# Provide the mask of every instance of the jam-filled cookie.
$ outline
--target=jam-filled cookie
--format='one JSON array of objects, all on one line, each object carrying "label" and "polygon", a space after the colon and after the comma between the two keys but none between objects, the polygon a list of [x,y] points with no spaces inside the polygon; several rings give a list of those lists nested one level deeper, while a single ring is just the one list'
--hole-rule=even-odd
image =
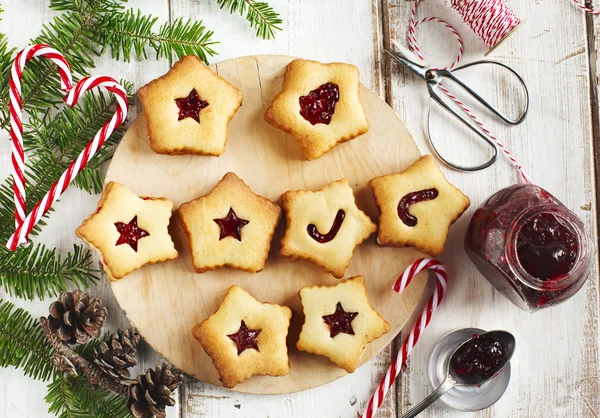
[{"label": "jam-filled cookie", "polygon": [[319,158],[339,143],[348,141],[367,132],[369,127],[367,119],[359,94],[359,71],[354,65],[339,63],[324,64],[314,61],[297,59],[288,64],[284,78],[282,91],[273,100],[265,114],[265,121],[294,136],[305,157],[311,160]]},{"label": "jam-filled cookie", "polygon": [[315,354],[326,356],[333,362],[350,373],[354,372],[366,345],[389,331],[389,325],[370,305],[362,276],[357,276],[333,286],[315,286],[305,287],[300,290],[301,303],[305,319],[297,344],[297,349]]},{"label": "jam-filled cookie", "polygon": [[196,56],[190,55],[184,57],[171,68],[167,74],[153,81],[139,89],[138,94],[144,108],[151,148],[158,154],[194,154],[218,156],[224,152],[227,139],[229,122],[242,104],[242,92],[208,67]]},{"label": "jam-filled cookie", "polygon": [[431,155],[425,155],[416,162],[403,173],[383,176],[372,179],[370,183],[375,199],[380,211],[378,240],[379,244],[389,246],[412,246],[432,256],[442,254],[450,226],[464,213],[470,204],[469,198],[447,181]]},{"label": "jam-filled cookie", "polygon": [[331,273],[337,278],[341,278],[349,264],[354,248],[368,238],[377,228],[370,218],[356,206],[355,200],[352,189],[346,179],[341,179],[328,185],[318,192],[306,191],[288,191],[282,197],[287,220],[287,228],[281,243],[280,254],[293,260],[302,259],[311,260]]},{"label": "jam-filled cookie", "polygon": [[252,272],[257,272],[263,269],[268,255],[272,238],[281,215],[281,207],[269,200],[256,194],[240,179],[233,173],[227,173],[209,194],[184,204],[179,208],[178,213],[189,239],[191,253],[194,269],[199,273],[225,266]]},{"label": "jam-filled cookie", "polygon": [[113,281],[120,279],[135,270],[147,264],[151,264],[177,258],[178,253],[168,232],[168,227],[174,204],[165,198],[139,197],[117,182],[110,182],[106,186],[99,202],[97,210],[86,219],[76,230],[76,235],[83,240],[101,255],[103,265],[109,279]]},{"label": "jam-filled cookie", "polygon": [[260,302],[239,286],[234,285],[230,289],[217,311],[208,318],[193,328],[193,335],[211,358],[224,386],[230,389],[254,375],[285,376],[289,371],[289,361],[286,340],[292,314],[290,307]]}]

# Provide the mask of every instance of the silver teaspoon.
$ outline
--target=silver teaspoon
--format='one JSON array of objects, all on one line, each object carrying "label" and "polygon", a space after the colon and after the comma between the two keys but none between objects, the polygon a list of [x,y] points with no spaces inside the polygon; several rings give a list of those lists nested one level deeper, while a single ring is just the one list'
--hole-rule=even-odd
[{"label": "silver teaspoon", "polygon": [[448,363],[445,380],[429,396],[409,410],[402,418],[411,418],[415,417],[432,404],[448,391],[457,386],[479,386],[489,381],[502,371],[512,357],[515,349],[516,342],[514,337],[511,333],[504,331],[490,331],[478,335],[466,341],[457,347],[452,354]]}]

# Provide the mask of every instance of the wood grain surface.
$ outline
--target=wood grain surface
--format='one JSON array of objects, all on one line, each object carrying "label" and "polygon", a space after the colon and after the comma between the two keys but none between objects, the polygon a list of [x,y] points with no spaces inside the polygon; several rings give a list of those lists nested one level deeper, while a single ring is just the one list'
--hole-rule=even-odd
[{"label": "wood grain surface", "polygon": [[[494,167],[479,173],[465,174],[445,170],[446,177],[471,197],[473,207],[452,230],[448,249],[442,259],[451,272],[448,295],[377,414],[378,418],[397,418],[431,389],[425,366],[434,342],[448,331],[459,327],[504,328],[516,333],[520,347],[513,362],[513,378],[504,397],[490,409],[468,414],[452,410],[439,402],[423,413],[422,417],[525,418],[597,418],[600,414],[598,271],[596,267],[586,285],[572,300],[551,310],[529,315],[519,311],[482,279],[461,249],[464,230],[472,211],[493,192],[516,181],[518,175],[503,158]],[[509,64],[522,74],[530,87],[532,106],[525,124],[510,129],[487,117],[483,119],[521,162],[534,182],[552,192],[584,220],[597,241],[597,179],[593,155],[600,155],[600,110],[598,104],[600,68],[600,17],[585,16],[569,0],[505,1],[527,23],[490,57]],[[423,115],[427,104],[423,83],[388,60],[381,50],[395,41],[405,45],[411,0],[336,0],[278,0],[268,1],[280,12],[285,23],[274,41],[255,40],[254,33],[240,16],[229,16],[212,0],[129,0],[128,6],[156,15],[161,23],[181,17],[202,20],[220,42],[214,62],[251,54],[284,54],[325,61],[345,61],[359,66],[362,83],[386,99],[407,127],[422,153],[430,152],[424,133]],[[355,373],[322,387],[294,394],[263,396],[228,392],[220,387],[188,379],[179,392],[179,407],[169,410],[169,417],[202,418],[252,418],[283,417],[346,418],[359,416],[402,340],[403,335]],[[0,417],[46,417],[45,384],[23,376],[20,370],[4,369],[0,371]],[[72,188],[62,197],[40,239],[65,251],[77,241],[73,230],[95,209],[98,198]],[[8,34],[10,44],[23,48],[53,16],[43,0],[5,0],[0,30]],[[134,82],[136,88],[165,73],[169,66],[165,60],[121,63],[104,56],[97,59],[98,71]],[[465,41],[464,63],[483,58],[484,46],[450,7],[449,0],[425,0],[419,8],[419,17],[435,15],[452,22]],[[435,65],[444,65],[452,60],[457,47],[443,27],[430,22],[417,29],[424,55]],[[475,163],[485,156],[477,140],[456,127],[452,121],[438,119],[434,125],[455,156]],[[464,73],[464,80],[485,90],[486,98],[512,106],[512,84],[500,74]],[[105,281],[93,290],[110,306],[109,329],[128,324]],[[5,158],[0,161],[0,172],[6,176],[10,167],[8,134],[3,131],[0,149]],[[47,313],[48,300],[35,303],[15,301],[36,315]],[[140,369],[156,364],[157,356],[145,345]],[[600,0],[586,2],[600,9]]]},{"label": "wood grain surface", "polygon": [[[176,208],[183,203],[207,194],[226,172],[234,172],[257,193],[281,204],[280,196],[288,190],[317,190],[336,179],[347,178],[354,190],[358,206],[375,220],[378,212],[368,183],[374,177],[403,171],[421,156],[413,140],[393,111],[374,93],[363,87],[360,94],[371,128],[368,133],[337,147],[318,160],[306,161],[292,137],[264,122],[263,114],[274,96],[280,91],[286,66],[292,58],[280,56],[256,56],[232,59],[213,65],[215,71],[243,91],[243,105],[230,123],[226,153],[219,157],[158,155],[150,149],[145,117],[140,114],[118,146],[107,173],[106,181],[117,181],[138,195],[164,197],[174,202]],[[288,340],[291,372],[285,377],[256,377],[236,386],[233,391],[262,394],[277,394],[301,391],[322,385],[347,374],[326,358],[296,351],[295,346],[303,318],[298,292],[303,286],[336,284],[337,280],[314,263],[306,261],[292,262],[278,255],[285,222],[281,221],[273,240],[269,259],[263,271],[256,274],[225,268],[198,274],[193,271],[188,240],[177,215],[172,223],[171,234],[180,255],[177,260],[145,267],[110,285],[121,307],[149,345],[184,372],[204,382],[221,385],[211,360],[191,334],[192,328],[217,310],[230,285],[237,284],[262,301],[290,306],[294,313]],[[361,359],[363,364],[389,344],[406,323],[421,300],[427,276],[422,274],[400,297],[390,290],[399,272],[422,255],[416,250],[378,247],[374,236],[356,248],[345,279],[359,274],[365,277],[370,303],[390,324],[390,332],[368,345]]]}]

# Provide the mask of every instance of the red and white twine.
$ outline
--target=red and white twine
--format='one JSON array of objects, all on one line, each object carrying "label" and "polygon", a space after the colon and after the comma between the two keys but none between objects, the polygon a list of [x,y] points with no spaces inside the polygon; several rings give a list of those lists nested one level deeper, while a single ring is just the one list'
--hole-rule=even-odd
[{"label": "red and white twine", "polygon": [[[514,12],[504,4],[503,0],[451,0],[452,7],[460,13],[464,20],[489,48],[493,48],[507,36],[520,22],[519,18],[515,16]],[[422,0],[416,0],[412,6],[409,29],[407,38],[409,47],[422,61],[427,62],[421,54],[421,50],[416,39],[416,28],[421,22],[434,21],[442,23],[454,34],[459,46],[459,53],[453,63],[443,69],[452,69],[460,62],[463,52],[463,42],[455,28],[445,21],[436,17],[428,17],[417,21],[416,17],[417,7]],[[494,141],[519,172],[521,181],[530,182],[521,165],[498,139],[476,116],[465,104],[440,83],[440,89],[475,122],[487,136]]]},{"label": "red and white twine", "polygon": [[429,270],[435,273],[437,281],[435,289],[426,306],[423,310],[419,318],[397,354],[386,374],[382,379],[377,389],[371,398],[361,418],[373,418],[377,409],[381,404],[387,392],[394,382],[400,371],[402,366],[406,361],[412,349],[417,343],[423,331],[428,325],[437,308],[443,299],[446,291],[448,276],[444,267],[439,261],[431,259],[419,259],[406,269],[402,275],[398,278],[393,287],[394,292],[401,294],[417,274],[423,270]]},{"label": "red and white twine", "polygon": [[[76,176],[87,164],[106,140],[125,120],[128,108],[128,96],[123,87],[114,79],[108,76],[94,76],[83,78],[72,88],[70,66],[65,58],[57,51],[46,45],[35,45],[18,53],[11,72],[10,89],[11,136],[13,144],[12,160],[13,170],[13,188],[15,195],[15,213],[16,229],[6,245],[9,250],[13,251],[21,244],[27,242],[27,237],[33,228],[67,188]],[[24,171],[23,133],[22,114],[21,80],[24,67],[27,61],[36,56],[43,56],[52,60],[57,64],[61,82],[61,88],[69,92],[64,100],[67,105],[73,107],[85,92],[97,87],[103,87],[108,91],[114,94],[117,102],[115,113],[110,120],[106,122],[75,160],[71,162],[67,169],[53,185],[41,201],[36,204],[29,214],[25,216],[26,212],[26,201]]]},{"label": "red and white twine", "polygon": [[600,15],[600,10],[596,10],[588,7],[583,4],[578,0],[572,0],[572,1],[577,7],[586,12],[595,15]]}]

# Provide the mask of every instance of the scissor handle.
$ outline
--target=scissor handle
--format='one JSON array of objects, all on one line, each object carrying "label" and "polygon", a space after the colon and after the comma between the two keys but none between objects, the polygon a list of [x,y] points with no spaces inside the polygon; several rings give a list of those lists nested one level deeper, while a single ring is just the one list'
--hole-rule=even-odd
[{"label": "scissor handle", "polygon": [[459,171],[478,171],[489,167],[495,163],[498,157],[499,150],[497,144],[470,119],[466,117],[463,113],[457,111],[448,105],[439,95],[436,90],[436,85],[428,83],[428,90],[431,98],[433,98],[440,106],[465,124],[485,141],[493,150],[493,156],[486,162],[480,165],[474,166],[463,166],[455,163],[443,156],[436,146],[432,138],[429,126],[430,116],[429,112],[427,116],[427,125],[429,142],[437,156],[447,165]]},{"label": "scissor handle", "polygon": [[[517,78],[523,89],[525,100],[525,106],[522,114],[515,119],[512,119],[502,113],[497,109],[494,106],[463,82],[450,71],[446,70],[436,70],[437,76],[433,83],[429,84],[439,85],[445,77],[456,83],[486,108],[506,123],[510,125],[517,125],[523,122],[528,113],[529,107],[529,94],[527,86],[524,80],[519,73],[509,66],[501,62],[490,60],[480,60],[460,66],[453,70],[455,72],[474,66],[488,64],[501,66],[513,74]],[[432,90],[430,89],[430,95]]]}]

